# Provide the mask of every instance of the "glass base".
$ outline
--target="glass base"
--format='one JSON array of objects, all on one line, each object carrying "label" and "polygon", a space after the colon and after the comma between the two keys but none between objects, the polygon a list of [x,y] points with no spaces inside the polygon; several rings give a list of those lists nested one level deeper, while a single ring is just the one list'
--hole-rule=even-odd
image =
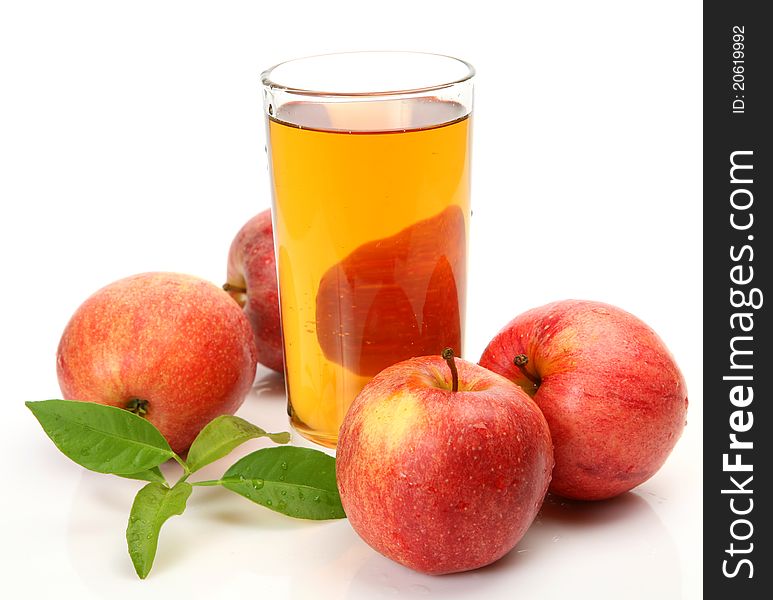
[{"label": "glass base", "polygon": [[336,448],[338,436],[337,435],[327,434],[310,429],[306,424],[299,420],[293,415],[290,419],[291,426],[303,437],[312,442],[332,449]]}]

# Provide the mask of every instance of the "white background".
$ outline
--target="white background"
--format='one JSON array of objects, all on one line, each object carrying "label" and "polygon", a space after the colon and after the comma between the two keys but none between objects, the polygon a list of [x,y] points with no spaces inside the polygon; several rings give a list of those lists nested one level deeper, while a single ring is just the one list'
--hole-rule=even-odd
[{"label": "white background", "polygon": [[[476,2],[393,0],[386,2],[5,2],[0,7],[0,253],[3,275],[0,341],[4,409],[1,433],[5,483],[1,500],[3,587],[5,597],[126,598],[265,596],[280,598],[637,598],[699,598],[701,562],[702,295],[701,172],[701,3],[694,1]],[[139,483],[85,472],[58,453],[22,402],[59,396],[54,359],[59,336],[72,311],[94,290],[122,276],[149,270],[186,271],[222,284],[229,242],[242,223],[269,203],[258,73],[275,62],[304,55],[353,49],[410,49],[458,55],[477,66],[470,278],[466,357],[476,361],[489,338],[510,319],[527,308],[566,297],[598,299],[624,307],[654,327],[672,350],[687,379],[691,401],[686,432],[661,472],[634,492],[610,503],[582,505],[550,504],[515,551],[489,569],[437,579],[416,574],[381,557],[360,541],[347,522],[309,523],[282,517],[218,488],[196,489],[186,514],[166,523],[152,575],[143,583],[135,578],[124,544],[125,519]],[[267,428],[285,428],[281,381],[264,372],[239,414]],[[218,476],[233,457],[213,465],[205,475]],[[239,455],[265,444],[255,441]]]}]

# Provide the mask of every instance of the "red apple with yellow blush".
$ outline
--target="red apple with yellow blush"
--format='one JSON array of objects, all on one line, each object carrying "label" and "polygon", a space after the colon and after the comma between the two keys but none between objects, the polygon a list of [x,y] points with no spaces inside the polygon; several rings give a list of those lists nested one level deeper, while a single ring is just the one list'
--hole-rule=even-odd
[{"label": "red apple with yellow blush", "polygon": [[522,537],[542,505],[554,463],[548,426],[534,402],[519,388],[502,377],[475,364],[454,357],[450,349],[439,355],[409,359],[385,369],[366,385],[351,405],[339,432],[336,467],[340,495],[349,522],[366,543],[389,558],[422,573],[439,574],[470,570],[492,563],[511,550]]},{"label": "red apple with yellow blush", "polygon": [[254,380],[257,361],[257,351],[249,324],[241,310],[224,291],[211,283],[192,276],[172,273],[143,273],[117,281],[95,292],[77,309],[64,330],[57,350],[57,375],[64,399],[87,401],[124,408],[144,417],[158,428],[176,453],[184,453],[201,429],[216,416],[233,413],[240,407]]},{"label": "red apple with yellow blush", "polygon": [[595,301],[565,300],[530,310],[513,319],[489,343],[480,360],[481,365],[508,378],[530,394],[545,416],[553,439],[556,463],[550,488],[550,492],[569,498],[583,500],[601,500],[619,495],[646,481],[663,465],[683,430],[688,401],[685,381],[673,357],[657,334],[637,317],[617,307]]}]

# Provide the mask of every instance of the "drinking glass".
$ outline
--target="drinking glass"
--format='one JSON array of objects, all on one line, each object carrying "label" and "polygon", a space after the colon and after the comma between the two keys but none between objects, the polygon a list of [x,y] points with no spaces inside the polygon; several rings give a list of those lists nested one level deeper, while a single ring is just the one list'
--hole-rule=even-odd
[{"label": "drinking glass", "polygon": [[474,68],[463,60],[435,54],[404,52],[354,52],[308,57],[279,64],[262,73],[273,206],[273,218],[289,415],[294,428],[310,440],[335,448],[339,428],[351,402],[369,380],[386,367],[412,357],[439,353],[448,346],[459,356],[463,350],[470,177],[471,121]]}]

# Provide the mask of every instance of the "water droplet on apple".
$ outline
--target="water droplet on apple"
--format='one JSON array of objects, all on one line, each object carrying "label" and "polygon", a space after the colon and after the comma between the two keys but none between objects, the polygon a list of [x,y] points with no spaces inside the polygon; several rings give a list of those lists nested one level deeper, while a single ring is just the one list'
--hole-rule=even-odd
[{"label": "water droplet on apple", "polygon": [[283,461],[280,465],[283,470],[287,470],[288,466],[287,462],[285,462]]},{"label": "water droplet on apple", "polygon": [[319,495],[315,495],[313,498],[313,501],[317,503],[321,502],[319,501],[321,500]]},{"label": "water droplet on apple", "polygon": [[267,506],[272,506],[273,504],[272,500],[269,499],[267,500],[266,501]]}]

